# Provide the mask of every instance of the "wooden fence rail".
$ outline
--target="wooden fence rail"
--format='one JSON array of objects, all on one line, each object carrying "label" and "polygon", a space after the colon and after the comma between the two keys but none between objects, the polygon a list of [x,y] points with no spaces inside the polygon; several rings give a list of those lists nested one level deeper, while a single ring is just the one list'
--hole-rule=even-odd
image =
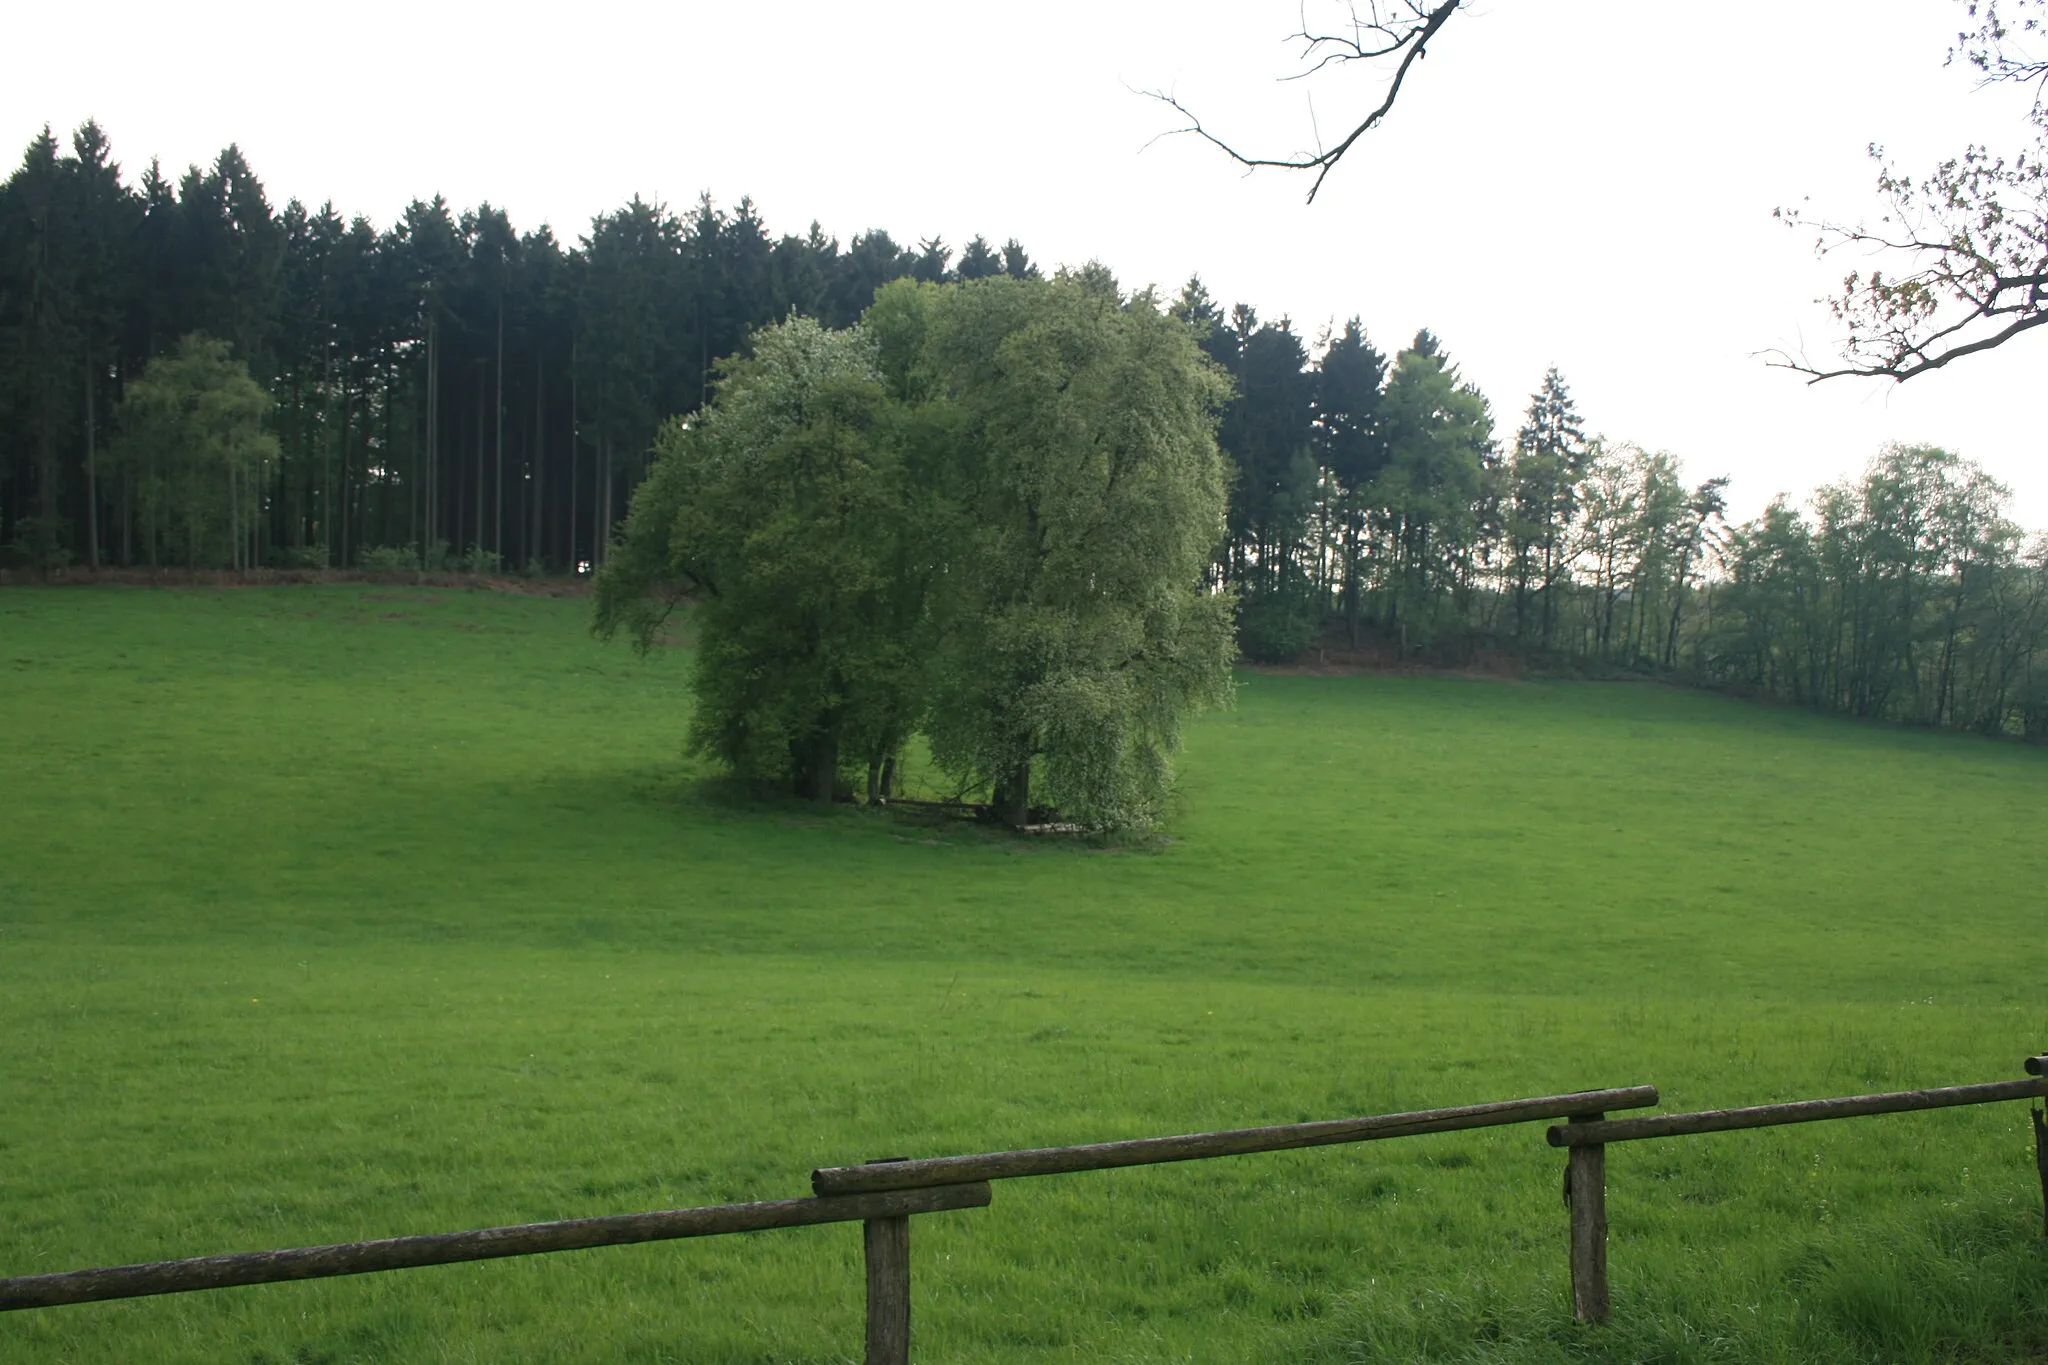
[{"label": "wooden fence rail", "polygon": [[[1657,1104],[1656,1087],[1632,1086],[1392,1114],[1153,1138],[914,1160],[893,1158],[812,1171],[812,1198],[620,1215],[0,1279],[0,1311],[430,1266],[494,1258],[850,1221],[863,1222],[866,1277],[866,1365],[906,1365],[910,1357],[910,1221],[916,1215],[989,1206],[992,1181],[1398,1138],[1557,1118],[1569,1120],[1548,1130],[1550,1145],[1566,1148],[1573,1309],[1582,1322],[1608,1319],[1604,1156],[1606,1143],[2048,1096],[2048,1053],[2026,1059],[2025,1068],[2035,1079],[1614,1120],[1606,1112]],[[2048,1126],[2034,1110],[2036,1152],[2044,1193],[2044,1235],[2048,1235]]]},{"label": "wooden fence rail", "polygon": [[1609,1108],[1635,1108],[1657,1104],[1659,1094],[1654,1086],[1638,1086],[1401,1113],[1154,1138],[914,1160],[896,1160],[812,1171],[813,1191],[822,1196],[939,1186],[978,1181],[1039,1176],[1350,1143],[1504,1125]]},{"label": "wooden fence rail", "polygon": [[[1607,1143],[1691,1135],[2043,1097],[2048,1095],[2048,1054],[2025,1059],[2025,1069],[2038,1078],[1613,1120],[1591,1111],[1547,1130],[1549,1145],[1569,1149],[1564,1195],[1571,1212],[1571,1283],[1575,1318],[1588,1322],[1604,1322],[1611,1316],[1607,1275],[1604,1152]],[[2048,1236],[2048,1129],[2039,1110],[2033,1111],[2036,1158],[2043,1186],[2044,1236]]]},{"label": "wooden fence rail", "polygon": [[1672,1114],[1552,1127],[1547,1134],[1551,1146],[1566,1147],[1716,1132],[2042,1097],[2048,1094],[2048,1080],[2031,1079],[1770,1104],[1751,1107]]},{"label": "wooden fence rail", "polygon": [[0,1311],[43,1307],[305,1279],[325,1278],[516,1256],[851,1221],[893,1221],[917,1214],[988,1206],[992,1195],[986,1183],[880,1195],[793,1199],[588,1218],[320,1246],[216,1256],[30,1276],[0,1280]]}]

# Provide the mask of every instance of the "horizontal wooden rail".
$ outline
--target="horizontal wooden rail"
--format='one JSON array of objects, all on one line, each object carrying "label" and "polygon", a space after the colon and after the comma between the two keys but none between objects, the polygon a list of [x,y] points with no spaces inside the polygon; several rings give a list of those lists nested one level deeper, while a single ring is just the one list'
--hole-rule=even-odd
[{"label": "horizontal wooden rail", "polygon": [[273,1251],[246,1253],[0,1279],[0,1311],[33,1308],[226,1287],[339,1276],[542,1253],[910,1215],[988,1206],[992,1196],[987,1183],[961,1183],[907,1192],[783,1200],[598,1217]]},{"label": "horizontal wooden rail", "polygon": [[877,1163],[813,1170],[812,1185],[819,1196],[909,1189],[1030,1176],[1038,1176],[1293,1149],[1488,1127],[1585,1113],[1650,1106],[1659,1100],[1655,1086],[1637,1086],[1421,1111],[1105,1143]]},{"label": "horizontal wooden rail", "polygon": [[1548,1142],[1555,1147],[1569,1147],[1751,1128],[2048,1096],[2048,1078],[2042,1078],[1815,1100],[1554,1126],[1548,1130]]},{"label": "horizontal wooden rail", "polygon": [[[1548,1128],[1549,1144],[1567,1149],[1566,1200],[1571,1209],[1571,1272],[1574,1316],[1582,1322],[1606,1322],[1610,1313],[1606,1257],[1604,1146],[1611,1143],[2034,1098],[2048,1095],[2048,1053],[2025,1059],[2024,1067],[2037,1078],[1614,1120],[1594,1111],[1574,1115],[1569,1123]],[[2044,1199],[2044,1233],[2048,1233],[2048,1127],[2039,1110],[2031,1110]]]},{"label": "horizontal wooden rail", "polygon": [[[1542,1119],[1572,1119],[1547,1131],[1551,1146],[1568,1148],[1567,1201],[1571,1207],[1573,1305],[1582,1321],[1608,1318],[1604,1149],[1608,1143],[2048,1096],[2048,1053],[2024,1061],[2032,1079],[1613,1120],[1605,1113],[1657,1104],[1656,1087],[1636,1086],[1353,1118],[1091,1144],[911,1160],[893,1159],[812,1171],[816,1197],[612,1216],[0,1279],[0,1311],[392,1270],[568,1250],[850,1221],[866,1223],[869,1365],[907,1365],[910,1343],[909,1220],[912,1215],[986,1206],[992,1201],[989,1181],[1240,1155],[1484,1128]],[[2048,1207],[2048,1121],[2035,1112],[2036,1157]]]}]

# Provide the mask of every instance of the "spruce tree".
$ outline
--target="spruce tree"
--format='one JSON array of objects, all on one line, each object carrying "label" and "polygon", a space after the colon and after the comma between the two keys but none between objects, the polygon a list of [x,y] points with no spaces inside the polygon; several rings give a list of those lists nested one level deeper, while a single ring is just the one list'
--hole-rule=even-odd
[{"label": "spruce tree", "polygon": [[1357,645],[1363,597],[1363,565],[1368,499],[1367,491],[1387,461],[1387,444],[1381,410],[1382,387],[1386,372],[1386,358],[1370,344],[1357,317],[1352,317],[1326,347],[1316,369],[1314,408],[1320,461],[1334,484],[1340,518],[1341,602],[1351,643]]},{"label": "spruce tree", "polygon": [[967,281],[986,278],[1003,273],[1002,261],[983,236],[976,234],[963,250],[955,270],[956,279]]},{"label": "spruce tree", "polygon": [[1375,501],[1388,521],[1392,556],[1388,621],[1408,647],[1428,641],[1469,605],[1492,440],[1492,417],[1485,397],[1463,381],[1438,340],[1425,330],[1397,358],[1382,401],[1389,460],[1376,482]]},{"label": "spruce tree", "polygon": [[1583,423],[1558,368],[1547,369],[1540,390],[1533,395],[1516,443],[1509,474],[1509,574],[1514,586],[1516,636],[1527,639],[1531,598],[1540,599],[1539,645],[1545,651],[1552,649],[1559,616],[1557,600],[1566,580],[1573,551],[1570,542],[1578,508],[1578,489],[1591,457]]}]

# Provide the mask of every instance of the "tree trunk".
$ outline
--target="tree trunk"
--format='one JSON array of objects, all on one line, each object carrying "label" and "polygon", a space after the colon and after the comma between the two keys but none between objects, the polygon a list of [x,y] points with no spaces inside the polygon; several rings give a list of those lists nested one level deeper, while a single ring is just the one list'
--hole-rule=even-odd
[{"label": "tree trunk", "polygon": [[1013,828],[1021,828],[1029,823],[1029,790],[1030,764],[1027,758],[995,785],[992,798],[993,811],[997,819]]},{"label": "tree trunk", "polygon": [[529,474],[529,495],[531,502],[531,529],[526,548],[526,559],[529,566],[544,558],[545,450],[544,360],[540,348],[536,345],[535,411]]},{"label": "tree trunk", "polygon": [[800,795],[813,801],[829,804],[835,799],[836,791],[838,748],[836,732],[826,731],[813,741],[809,749],[807,770],[798,774]]},{"label": "tree trunk", "polygon": [[38,509],[35,548],[39,568],[46,579],[56,553],[57,544],[58,482],[58,462],[52,422],[46,409],[37,448]]},{"label": "tree trunk", "polygon": [[384,374],[383,392],[384,436],[384,450],[388,458],[381,462],[381,473],[379,481],[379,544],[393,544],[393,522],[392,503],[393,485],[396,480],[395,460],[388,457],[396,448],[395,432],[396,428],[395,375],[388,367]]},{"label": "tree trunk", "polygon": [[485,376],[479,370],[477,392],[474,470],[474,481],[472,496],[474,518],[471,525],[473,548],[481,551],[483,544],[484,479],[485,469],[485,411],[486,394]]},{"label": "tree trunk", "polygon": [[1359,570],[1358,533],[1354,518],[1347,509],[1343,528],[1344,584],[1345,612],[1349,647],[1355,651],[1359,642],[1361,584]]},{"label": "tree trunk", "polygon": [[1692,550],[1689,546],[1680,559],[1674,588],[1672,608],[1669,618],[1664,652],[1666,669],[1676,670],[1681,618],[1691,568]]},{"label": "tree trunk", "polygon": [[84,424],[86,491],[89,560],[90,568],[96,572],[100,566],[100,555],[97,492],[95,434],[95,378],[91,356],[91,344],[87,344],[86,386]]},{"label": "tree trunk", "polygon": [[149,514],[148,542],[149,566],[154,576],[160,569],[160,552],[161,530],[160,507],[162,500],[161,492],[156,489],[157,456],[153,447],[149,457],[149,486],[152,491],[148,500]]},{"label": "tree trunk", "polygon": [[429,315],[426,409],[427,414],[426,453],[426,476],[423,482],[424,529],[419,546],[423,568],[439,567],[430,563],[432,550],[439,537],[439,392],[438,306],[431,303]]},{"label": "tree trunk", "polygon": [[1554,598],[1558,574],[1555,565],[1555,538],[1547,537],[1544,545],[1541,632],[1541,651],[1547,654],[1551,651],[1554,635]]},{"label": "tree trunk", "polygon": [[350,526],[349,451],[348,439],[351,423],[351,400],[346,371],[344,370],[341,392],[341,408],[337,439],[339,450],[339,514],[337,543],[331,553],[340,567],[346,567],[351,561],[349,553]]},{"label": "tree trunk", "polygon": [[128,460],[119,463],[119,507],[121,550],[121,563],[123,568],[132,568],[134,563],[133,552],[133,535],[132,480]]},{"label": "tree trunk", "polygon": [[504,557],[503,526],[504,494],[504,302],[502,288],[499,295],[496,365],[494,510],[492,550],[503,562]]},{"label": "tree trunk", "polygon": [[580,573],[580,565],[575,548],[578,518],[578,472],[580,436],[577,407],[578,394],[574,347],[572,342],[570,381],[570,434],[569,501],[567,523],[568,555],[565,568],[572,575]]},{"label": "tree trunk", "polygon": [[338,549],[333,512],[334,491],[333,480],[333,450],[332,427],[333,423],[332,340],[330,336],[325,349],[323,361],[322,394],[324,401],[325,429],[321,443],[322,456],[320,500],[317,522],[317,542],[322,546],[324,559],[329,567],[336,565],[335,554]]},{"label": "tree trunk", "polygon": [[594,508],[593,566],[601,566],[607,558],[608,538],[611,522],[613,467],[611,438],[608,433],[601,442],[600,483]]}]

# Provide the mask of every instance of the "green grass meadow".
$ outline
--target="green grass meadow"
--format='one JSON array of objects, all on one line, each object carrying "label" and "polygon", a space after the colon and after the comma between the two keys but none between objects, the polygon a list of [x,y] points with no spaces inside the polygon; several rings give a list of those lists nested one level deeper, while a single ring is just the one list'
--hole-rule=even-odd
[{"label": "green grass meadow", "polygon": [[[2048,1044],[2048,753],[1641,686],[1246,674],[1236,709],[1193,724],[1167,838],[1121,849],[738,796],[683,756],[686,655],[595,644],[579,600],[358,585],[227,590],[10,589],[0,604],[0,1275],[805,1193],[812,1166],[1300,1120],[1645,1082],[1669,1110],[2004,1078]],[[997,1185],[991,1208],[922,1218],[913,1229],[918,1357],[928,1362],[2048,1361],[2048,1253],[2025,1106],[2004,1105],[1616,1146],[1608,1154],[1614,1324],[1570,1322],[1561,1167],[1536,1126]],[[846,1362],[860,1355],[860,1231],[845,1225],[0,1315],[3,1362]]]}]

